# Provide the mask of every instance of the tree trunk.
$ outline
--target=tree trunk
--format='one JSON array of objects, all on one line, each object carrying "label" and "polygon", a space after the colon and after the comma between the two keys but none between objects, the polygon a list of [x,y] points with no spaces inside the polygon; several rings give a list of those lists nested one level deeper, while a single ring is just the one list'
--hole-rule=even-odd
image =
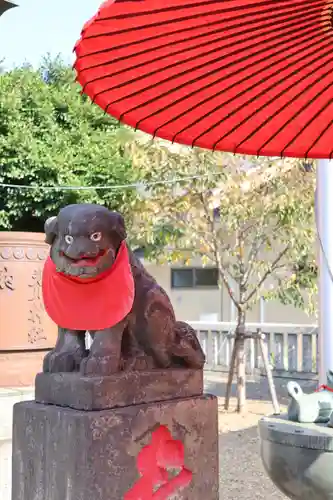
[{"label": "tree trunk", "polygon": [[225,398],[225,410],[228,410],[229,408],[232,384],[234,376],[235,364],[237,356],[237,339],[235,336],[233,347],[230,364],[227,384]]},{"label": "tree trunk", "polygon": [[246,366],[245,337],[245,315],[243,311],[239,311],[238,316],[238,322],[236,330],[237,352],[236,356],[237,376],[237,412],[242,413],[245,408],[246,404]]}]

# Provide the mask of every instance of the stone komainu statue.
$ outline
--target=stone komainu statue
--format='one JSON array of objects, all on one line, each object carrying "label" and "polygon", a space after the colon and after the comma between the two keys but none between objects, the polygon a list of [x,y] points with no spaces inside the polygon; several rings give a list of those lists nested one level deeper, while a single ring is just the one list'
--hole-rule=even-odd
[{"label": "stone komainu statue", "polygon": [[[44,358],[44,372],[68,372],[81,370],[83,374],[109,375],[121,370],[183,367],[203,369],[205,357],[194,330],[186,323],[176,321],[174,311],[168,296],[129,249],[126,243],[126,232],[123,217],[101,206],[90,204],[79,204],[64,207],[58,215],[47,220],[45,224],[46,242],[51,246],[50,255],[45,264],[43,274],[43,297],[46,310],[53,321],[59,326],[56,347]],[[89,352],[85,346],[85,334],[88,330],[94,339]]]}]

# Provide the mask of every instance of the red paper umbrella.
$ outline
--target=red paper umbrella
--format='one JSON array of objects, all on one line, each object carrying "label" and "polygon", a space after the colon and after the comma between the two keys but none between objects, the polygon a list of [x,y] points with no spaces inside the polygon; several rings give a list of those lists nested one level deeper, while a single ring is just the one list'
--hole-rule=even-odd
[{"label": "red paper umbrella", "polygon": [[97,15],[86,24],[75,48],[77,58],[75,64],[78,80],[86,94],[104,110],[128,125],[168,140],[199,147],[248,154],[324,158],[333,157],[333,0],[160,0],[111,0],[102,5]]}]

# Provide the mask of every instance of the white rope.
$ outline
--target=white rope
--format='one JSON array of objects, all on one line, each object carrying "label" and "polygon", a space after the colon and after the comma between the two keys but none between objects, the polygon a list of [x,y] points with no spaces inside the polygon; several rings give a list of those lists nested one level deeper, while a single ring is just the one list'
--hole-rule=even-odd
[{"label": "white rope", "polygon": [[223,172],[213,172],[200,176],[191,176],[175,178],[170,180],[154,181],[145,183],[141,182],[129,184],[114,185],[82,186],[44,186],[17,184],[0,183],[0,188],[26,189],[29,190],[56,191],[79,190],[77,191],[86,190],[109,190],[132,189],[152,186],[155,185],[169,185],[188,180],[192,180],[196,179],[199,180],[213,175],[214,176],[221,175]]}]

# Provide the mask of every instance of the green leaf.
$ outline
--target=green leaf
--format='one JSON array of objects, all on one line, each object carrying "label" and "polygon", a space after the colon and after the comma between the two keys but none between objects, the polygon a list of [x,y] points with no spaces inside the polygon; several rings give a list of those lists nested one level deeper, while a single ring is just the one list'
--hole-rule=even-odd
[{"label": "green leaf", "polygon": [[[233,301],[249,310],[263,296],[305,309],[309,307],[309,298],[314,296],[316,286],[317,268],[313,266],[315,233],[314,208],[315,170],[306,172],[301,161],[294,159],[287,160],[247,157],[206,151],[175,145],[159,140],[152,142],[148,136],[140,132],[132,133],[127,129],[127,153],[141,173],[143,184],[155,183],[149,186],[149,197],[137,199],[132,208],[140,214],[140,222],[144,230],[141,242],[149,241],[146,255],[156,262],[167,255],[176,261],[187,258],[188,254],[201,257],[204,266],[208,261],[218,268],[228,291],[234,290]],[[159,181],[183,178],[175,184],[160,184]]]},{"label": "green leaf", "polygon": [[119,185],[134,183],[139,177],[138,172],[132,168],[131,158],[125,157],[119,143],[118,137],[122,128],[111,116],[107,115],[97,106],[91,104],[86,97],[81,95],[81,88],[75,82],[74,72],[58,58],[54,59],[46,57],[38,71],[26,66],[0,75],[0,183],[36,186],[36,189],[16,189],[0,188],[0,225],[2,229],[42,231],[44,222],[47,217],[54,214],[67,203],[92,202],[100,203],[124,213],[125,217],[131,219],[133,212],[129,208],[137,196],[136,189],[71,191],[42,190],[43,186],[70,185],[74,186]]}]

